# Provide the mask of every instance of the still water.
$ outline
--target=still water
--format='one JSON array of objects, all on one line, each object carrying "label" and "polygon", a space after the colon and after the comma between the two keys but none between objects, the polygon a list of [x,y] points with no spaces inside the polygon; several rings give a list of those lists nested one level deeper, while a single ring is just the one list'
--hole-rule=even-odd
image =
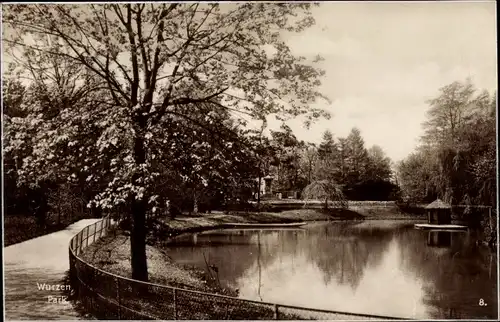
[{"label": "still water", "polygon": [[180,236],[168,245],[169,254],[177,263],[194,265],[207,271],[209,265],[216,265],[218,273],[210,269],[214,278],[218,277],[221,285],[238,289],[241,298],[324,309],[409,318],[427,319],[459,318],[464,319],[497,318],[497,264],[496,253],[492,253],[487,247],[475,245],[477,238],[475,232],[432,232],[413,229],[414,222],[394,221],[367,221],[363,222],[345,222],[311,223],[301,229],[261,230],[221,230]]}]

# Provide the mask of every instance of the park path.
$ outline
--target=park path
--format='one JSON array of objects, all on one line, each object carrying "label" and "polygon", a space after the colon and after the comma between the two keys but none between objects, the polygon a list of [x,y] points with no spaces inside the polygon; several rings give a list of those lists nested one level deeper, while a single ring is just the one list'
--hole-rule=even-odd
[{"label": "park path", "polygon": [[61,290],[39,290],[39,284],[54,285],[61,285],[69,268],[69,261],[68,248],[70,239],[86,226],[95,222],[100,219],[83,219],[67,227],[66,229],[9,246],[4,248],[5,320],[51,320],[55,319],[66,320],[83,318],[74,308],[71,302],[63,303],[49,303],[49,297],[56,298],[63,295]]}]

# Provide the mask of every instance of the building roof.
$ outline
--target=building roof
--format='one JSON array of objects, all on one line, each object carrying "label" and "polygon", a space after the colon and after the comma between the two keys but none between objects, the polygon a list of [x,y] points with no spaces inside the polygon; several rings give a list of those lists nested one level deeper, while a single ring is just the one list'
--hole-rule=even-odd
[{"label": "building roof", "polygon": [[425,207],[427,209],[451,209],[451,205],[442,201],[443,200],[437,199],[436,200]]}]

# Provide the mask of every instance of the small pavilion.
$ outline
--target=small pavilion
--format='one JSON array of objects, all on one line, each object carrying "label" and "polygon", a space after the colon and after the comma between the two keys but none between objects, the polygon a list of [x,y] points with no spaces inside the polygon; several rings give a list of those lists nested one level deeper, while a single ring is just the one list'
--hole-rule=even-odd
[{"label": "small pavilion", "polygon": [[428,214],[428,223],[431,224],[443,225],[447,225],[451,224],[451,205],[446,203],[439,199],[437,199],[426,207]]}]

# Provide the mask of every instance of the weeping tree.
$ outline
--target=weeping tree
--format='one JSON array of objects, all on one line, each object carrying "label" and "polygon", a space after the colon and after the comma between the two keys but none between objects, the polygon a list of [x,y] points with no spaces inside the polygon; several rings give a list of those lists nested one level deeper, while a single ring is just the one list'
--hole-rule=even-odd
[{"label": "weeping tree", "polygon": [[[54,168],[63,177],[79,177],[81,170],[85,172],[85,182],[102,182],[100,193],[95,194],[91,204],[102,209],[113,209],[122,204],[130,204],[132,222],[131,237],[131,265],[133,279],[147,280],[146,237],[145,217],[147,212],[156,210],[158,197],[151,188],[160,176],[152,164],[166,158],[165,154],[175,142],[164,137],[169,128],[165,123],[174,116],[196,125],[197,120],[182,112],[182,106],[195,110],[202,103],[209,103],[239,119],[245,118],[262,119],[273,113],[281,119],[302,115],[306,116],[307,124],[316,118],[329,115],[325,111],[310,107],[320,98],[325,98],[318,90],[324,72],[314,67],[314,60],[295,56],[281,36],[283,32],[299,32],[315,24],[311,12],[312,3],[244,3],[220,5],[216,3],[130,3],[125,4],[51,4],[3,5],[3,33],[4,55],[23,55],[22,61],[46,63],[40,60],[48,54],[50,59],[71,61],[102,82],[102,89],[109,100],[97,108],[97,113],[87,104],[80,106],[64,105],[53,117],[61,121],[38,129],[49,142],[41,145],[23,164],[27,179],[36,182],[37,178],[30,171],[34,164],[44,163],[44,167],[64,163],[72,166]],[[79,146],[78,153],[60,153],[63,146],[70,147]],[[92,136],[81,135],[81,131],[95,127],[99,130]],[[43,124],[44,120],[34,114],[26,122]],[[78,144],[84,140],[94,140],[93,144]],[[210,123],[211,114],[206,114],[206,120]]]},{"label": "weeping tree", "polygon": [[348,208],[348,202],[343,194],[341,186],[337,184],[330,180],[318,180],[320,181],[315,181],[305,187],[302,193],[303,198],[307,201],[308,199],[324,200],[324,208],[328,209],[329,202],[336,208]]}]

